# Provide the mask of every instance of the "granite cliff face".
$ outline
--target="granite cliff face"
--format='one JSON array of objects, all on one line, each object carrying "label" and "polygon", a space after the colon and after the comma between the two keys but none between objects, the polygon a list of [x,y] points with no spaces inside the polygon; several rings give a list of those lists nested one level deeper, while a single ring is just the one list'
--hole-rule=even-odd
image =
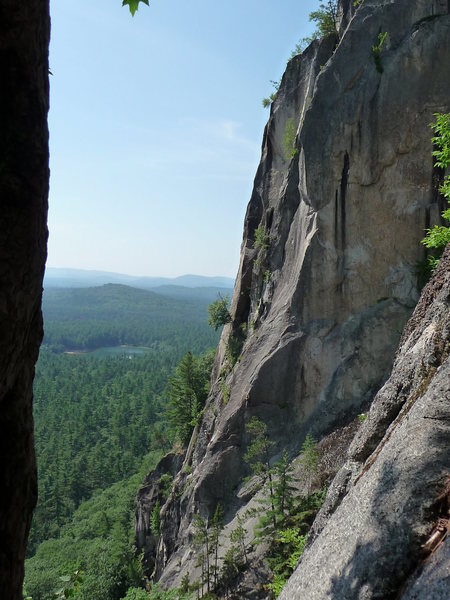
[{"label": "granite cliff face", "polygon": [[437,272],[425,290],[403,334],[390,377],[374,399],[367,419],[351,444],[346,463],[338,473],[329,491],[327,499],[310,533],[308,546],[297,569],[280,596],[282,600],[340,598],[348,599],[397,598],[408,600],[423,598],[434,600],[447,598],[450,591],[450,561],[448,539],[438,546],[449,523],[450,509],[450,247],[448,247]]},{"label": "granite cliff face", "polygon": [[[419,243],[425,227],[438,221],[444,204],[437,191],[442,174],[433,168],[429,126],[433,113],[450,111],[450,6],[445,0],[363,0],[357,10],[349,0],[340,3],[340,38],[316,41],[301,55],[289,61],[264,133],[261,158],[245,220],[240,265],[231,307],[232,323],[225,327],[216,357],[211,390],[202,424],[195,431],[172,492],[161,512],[162,530],[154,560],[156,578],[166,585],[178,585],[186,572],[195,573],[195,557],[191,546],[193,514],[211,516],[218,502],[226,507],[226,521],[232,524],[237,510],[244,508],[252,495],[240,485],[248,470],[242,458],[249,440],[245,425],[254,414],[268,425],[275,456],[285,449],[294,457],[309,430],[318,438],[355,417],[368,404],[388,377],[401,332],[418,298],[415,265],[424,255]],[[137,536],[146,537],[144,512],[150,510],[144,490],[138,496]],[[381,52],[381,63],[375,64],[372,47],[384,32],[388,33]],[[230,343],[242,347],[239,361],[232,367],[229,354]]]}]

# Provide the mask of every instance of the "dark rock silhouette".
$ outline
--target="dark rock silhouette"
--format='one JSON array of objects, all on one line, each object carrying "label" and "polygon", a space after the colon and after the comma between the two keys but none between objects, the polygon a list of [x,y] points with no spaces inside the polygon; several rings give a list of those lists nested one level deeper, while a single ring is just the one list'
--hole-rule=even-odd
[{"label": "dark rock silhouette", "polygon": [[47,116],[48,108],[48,71],[49,5],[45,0],[34,0],[24,3],[13,0],[2,0],[0,7],[0,66],[1,80],[0,103],[0,199],[1,203],[0,234],[0,510],[0,599],[17,600],[22,598],[23,566],[28,533],[37,496],[36,470],[33,439],[32,392],[34,368],[42,335],[41,300],[43,274],[46,255],[47,230],[46,221],[49,172]]}]

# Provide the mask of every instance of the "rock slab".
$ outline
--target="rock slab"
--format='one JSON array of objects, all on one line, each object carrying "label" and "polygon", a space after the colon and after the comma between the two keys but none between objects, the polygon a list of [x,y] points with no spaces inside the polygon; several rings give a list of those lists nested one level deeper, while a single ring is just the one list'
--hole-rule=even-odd
[{"label": "rock slab", "polygon": [[[448,539],[425,564],[424,546],[439,518],[448,519],[448,499],[437,501],[444,490],[447,495],[450,468],[450,245],[435,276],[426,289],[402,339],[390,378],[374,399],[368,417],[349,450],[349,461],[337,477],[336,482],[345,474],[347,482],[347,494],[332,514],[327,516],[318,535],[316,531],[297,568],[280,596],[281,600],[309,599],[313,600],[338,599],[354,600],[426,598],[432,600],[449,597],[450,592]],[[352,478],[346,477],[351,470]]]}]

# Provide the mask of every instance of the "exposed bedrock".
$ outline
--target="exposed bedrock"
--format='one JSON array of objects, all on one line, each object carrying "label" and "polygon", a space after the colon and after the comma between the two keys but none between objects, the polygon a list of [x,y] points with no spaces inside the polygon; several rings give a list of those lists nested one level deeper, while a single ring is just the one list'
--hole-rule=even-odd
[{"label": "exposed bedrock", "polygon": [[[433,168],[430,124],[433,113],[450,111],[450,18],[447,4],[436,0],[364,0],[356,12],[351,1],[342,3],[341,39],[316,40],[305,52],[288,63],[264,133],[261,158],[245,220],[240,264],[231,307],[233,322],[225,327],[216,357],[211,390],[204,417],[185,459],[191,473],[181,469],[176,490],[162,510],[162,532],[156,559],[156,573],[164,585],[177,585],[185,572],[193,569],[192,518],[195,511],[210,516],[218,502],[227,507],[226,518],[229,522],[247,499],[235,495],[247,470],[243,457],[248,441],[244,425],[255,414],[267,423],[277,456],[285,448],[294,456],[309,430],[318,437],[353,418],[373,397],[389,375],[401,332],[418,298],[415,265],[425,254],[419,242],[426,226],[438,222],[444,203],[438,192],[440,173]],[[239,361],[230,371],[225,351],[231,336],[238,338],[244,334],[248,328]],[[380,33],[388,32],[377,69],[372,50]],[[224,385],[231,391],[228,402],[222,401]],[[264,240],[255,248],[255,237]]]},{"label": "exposed bedrock", "polygon": [[160,505],[164,504],[166,494],[160,479],[165,476],[169,476],[169,480],[175,476],[182,465],[184,457],[184,454],[169,453],[161,459],[156,468],[148,474],[138,493],[137,499],[136,516],[136,530],[137,534],[136,541],[137,547],[145,549],[143,560],[146,570],[151,574],[155,566],[155,560],[157,545],[157,537],[151,528],[151,515],[158,501]]},{"label": "exposed bedrock", "polygon": [[450,245],[436,275],[426,289],[402,339],[390,377],[374,399],[367,419],[350,447],[348,461],[337,475],[310,534],[309,543],[297,569],[282,592],[281,600],[312,599],[359,600],[400,598],[404,600],[420,599],[437,600],[450,597],[450,559],[448,540],[439,546],[440,531],[444,532],[450,513]]}]

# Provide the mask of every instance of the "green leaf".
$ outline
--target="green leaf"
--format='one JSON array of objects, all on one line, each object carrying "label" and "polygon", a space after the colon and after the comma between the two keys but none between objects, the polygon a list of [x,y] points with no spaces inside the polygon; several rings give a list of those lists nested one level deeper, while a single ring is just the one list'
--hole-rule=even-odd
[{"label": "green leaf", "polygon": [[134,15],[138,9],[140,1],[141,2],[148,6],[149,6],[149,0],[123,0],[122,5],[123,6],[128,6],[132,16],[134,16]]},{"label": "green leaf", "polygon": [[219,292],[218,299],[211,303],[208,307],[208,311],[209,317],[208,324],[212,327],[217,331],[221,327],[226,324],[231,322],[231,316],[229,312],[229,297],[227,294],[224,298]]},{"label": "green leaf", "polygon": [[422,240],[422,244],[426,246],[428,249],[434,248],[438,249],[443,248],[450,242],[450,227],[440,226],[436,225],[431,229],[426,229],[427,234],[426,237]]}]

